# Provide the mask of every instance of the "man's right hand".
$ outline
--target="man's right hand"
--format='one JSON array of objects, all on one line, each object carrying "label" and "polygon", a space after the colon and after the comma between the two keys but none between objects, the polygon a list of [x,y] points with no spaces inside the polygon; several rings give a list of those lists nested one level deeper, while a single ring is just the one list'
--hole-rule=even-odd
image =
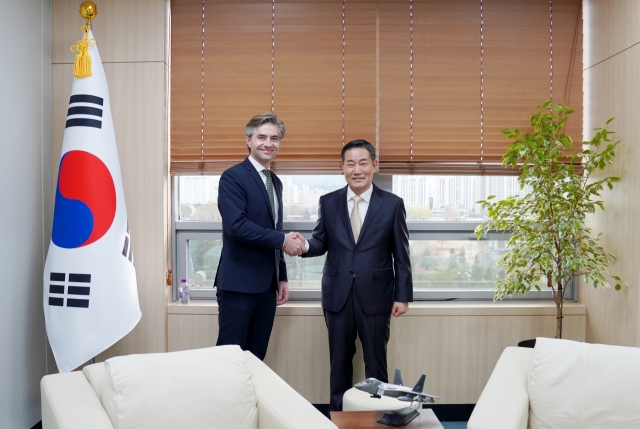
[{"label": "man's right hand", "polygon": [[303,236],[297,232],[290,232],[285,235],[285,241],[283,249],[289,256],[298,256],[306,252],[305,240]]}]

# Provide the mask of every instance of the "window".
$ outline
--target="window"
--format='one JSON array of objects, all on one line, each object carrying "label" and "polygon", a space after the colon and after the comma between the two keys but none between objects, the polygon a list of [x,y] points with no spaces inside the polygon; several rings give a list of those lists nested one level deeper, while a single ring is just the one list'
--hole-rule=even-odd
[{"label": "window", "polygon": [[[177,221],[173,224],[176,247],[174,264],[177,268],[176,282],[183,278],[193,283],[192,298],[214,298],[213,284],[222,246],[222,226],[220,214],[217,208],[217,193],[220,176],[177,176],[174,181],[175,211]],[[286,231],[298,231],[309,237],[316,221],[318,213],[318,201],[320,196],[343,187],[347,184],[341,175],[280,175],[283,185],[283,219]],[[290,288],[295,291],[294,297],[301,299],[314,299],[319,298],[320,283],[325,257],[311,258],[292,258],[285,255]]]},{"label": "window", "polygon": [[439,222],[480,221],[486,220],[486,214],[477,202],[484,199],[490,195],[494,195],[500,200],[513,195],[523,195],[529,192],[529,189],[519,189],[517,177],[509,176],[445,176],[423,175],[393,175],[392,192],[403,198],[407,212],[407,221],[435,221]]},{"label": "window", "polygon": [[[394,175],[396,176],[376,176],[373,181],[382,188],[402,197],[407,211],[415,300],[492,299],[495,282],[502,274],[496,263],[505,252],[508,235],[495,232],[477,241],[474,228],[487,217],[476,202],[492,194],[501,199],[527,190],[520,190],[516,177]],[[177,176],[174,181],[175,208],[174,241],[176,247],[174,265],[177,270],[173,280],[177,285],[182,277],[193,283],[192,294],[193,299],[215,299],[213,285],[222,247],[222,223],[217,207],[217,190],[220,176]],[[344,177],[337,175],[280,175],[283,185],[284,231],[298,231],[309,237],[317,219],[318,199],[322,195],[345,186]],[[292,258],[285,255],[292,300],[319,299],[322,274],[325,257],[309,258]],[[551,292],[534,292],[527,297],[548,299]]]},{"label": "window", "polygon": [[[274,111],[288,124],[286,146],[276,163],[285,187],[284,228],[309,234],[313,228],[318,196],[344,184],[338,168],[340,148],[350,140],[364,138],[376,146],[380,175],[373,180],[380,187],[403,197],[407,208],[417,299],[491,298],[494,278],[500,275],[494,263],[505,252],[506,235],[490,234],[477,242],[472,231],[485,218],[476,202],[493,193],[500,198],[520,192],[514,179],[507,178],[518,170],[503,168],[500,162],[508,144],[499,131],[506,126],[527,131],[533,107],[546,99],[563,100],[577,111],[565,130],[579,147],[582,139],[582,56],[581,1],[570,0],[559,5],[540,0],[524,2],[485,2],[473,0],[447,2],[382,1],[308,2],[235,1],[229,2],[174,0],[171,5],[171,128],[170,168],[174,181],[175,278],[192,277],[200,282],[195,296],[212,296],[211,279],[215,274],[222,228],[216,204],[217,176],[178,176],[182,174],[218,174],[246,157],[246,150],[237,137],[249,118],[259,112]],[[322,257],[309,260],[287,259],[294,298],[317,297]]]}]

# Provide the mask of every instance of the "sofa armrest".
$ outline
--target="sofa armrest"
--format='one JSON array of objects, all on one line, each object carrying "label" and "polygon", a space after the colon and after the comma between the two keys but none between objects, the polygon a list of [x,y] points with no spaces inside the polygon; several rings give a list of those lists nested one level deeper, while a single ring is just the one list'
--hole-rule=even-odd
[{"label": "sofa armrest", "polygon": [[529,400],[527,390],[527,382],[534,349],[514,347],[507,347],[501,355],[476,405],[467,425],[467,429],[527,429],[529,408]]},{"label": "sofa armrest", "polygon": [[256,390],[258,413],[258,428],[263,429],[294,429],[298,428],[313,429],[338,429],[332,422],[292,388],[265,364],[249,352],[245,352],[245,358],[252,375],[251,376]]},{"label": "sofa armrest", "polygon": [[113,429],[111,422],[94,390],[81,371],[44,376],[41,381],[42,425],[43,429]]}]

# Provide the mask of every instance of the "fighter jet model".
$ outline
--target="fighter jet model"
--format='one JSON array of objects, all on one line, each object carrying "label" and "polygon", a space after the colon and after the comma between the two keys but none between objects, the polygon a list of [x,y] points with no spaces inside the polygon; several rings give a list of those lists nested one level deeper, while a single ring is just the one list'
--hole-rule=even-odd
[{"label": "fighter jet model", "polygon": [[405,402],[434,403],[436,399],[441,399],[440,397],[422,392],[424,387],[425,377],[424,373],[412,389],[403,385],[400,369],[396,369],[394,375],[394,383],[384,383],[374,378],[368,378],[360,382],[355,384],[354,388],[370,393],[372,397],[379,398],[382,396],[389,396]]}]

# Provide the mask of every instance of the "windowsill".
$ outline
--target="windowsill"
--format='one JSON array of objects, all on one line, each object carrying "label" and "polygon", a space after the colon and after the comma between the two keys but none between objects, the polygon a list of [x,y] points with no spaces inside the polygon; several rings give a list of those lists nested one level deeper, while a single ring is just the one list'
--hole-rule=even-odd
[{"label": "windowsill", "polygon": [[[551,301],[524,301],[480,302],[476,301],[452,302],[431,302],[419,301],[410,303],[409,311],[402,317],[421,316],[556,316],[556,310],[555,303]],[[199,300],[191,302],[188,306],[183,306],[175,302],[168,302],[167,309],[167,314],[198,315],[218,315],[217,301],[211,301]],[[276,316],[322,316],[323,312],[319,302],[292,301],[277,308]],[[586,305],[578,303],[564,303],[563,316],[573,316],[586,315]]]}]

